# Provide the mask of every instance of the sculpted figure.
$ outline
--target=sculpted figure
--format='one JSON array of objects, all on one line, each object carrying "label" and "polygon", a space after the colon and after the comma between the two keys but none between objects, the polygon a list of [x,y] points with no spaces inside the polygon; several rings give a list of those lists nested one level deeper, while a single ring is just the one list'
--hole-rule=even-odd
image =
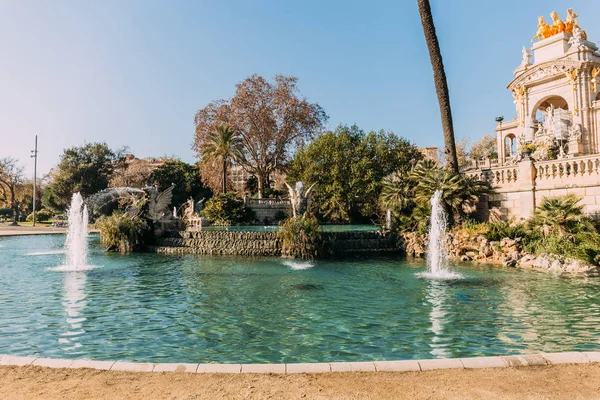
[{"label": "sculpted figure", "polygon": [[543,16],[539,16],[538,19],[538,29],[536,33],[533,37],[531,41],[533,42],[536,38],[539,40],[552,36],[552,28],[545,21]]},{"label": "sculpted figure", "polygon": [[570,9],[567,9],[567,16],[565,22],[565,32],[569,34],[573,34],[573,30],[577,25],[577,20],[578,14],[575,14],[572,10],[572,8],[568,8]]},{"label": "sculpted figure", "polygon": [[552,26],[552,35],[554,35],[565,31],[565,24],[560,18],[557,12],[556,11],[552,11],[550,15],[552,19],[553,23]]},{"label": "sculpted figure", "polygon": [[290,201],[292,208],[293,217],[296,218],[303,215],[306,211],[308,206],[308,200],[311,192],[315,185],[315,184],[312,185],[305,191],[304,183],[299,181],[300,182],[296,182],[295,188],[292,188],[289,184],[285,183],[288,189],[290,197]]},{"label": "sculpted figure", "polygon": [[531,52],[524,46],[523,45],[522,52],[522,61],[521,65],[524,66],[532,65],[531,64],[530,60],[531,56]]}]

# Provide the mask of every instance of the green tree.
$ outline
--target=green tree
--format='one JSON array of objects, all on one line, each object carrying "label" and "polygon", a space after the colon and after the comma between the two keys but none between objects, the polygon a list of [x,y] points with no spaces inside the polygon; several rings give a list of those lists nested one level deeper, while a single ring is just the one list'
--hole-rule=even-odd
[{"label": "green tree", "polygon": [[167,160],[153,171],[148,179],[149,185],[157,185],[159,189],[164,190],[174,184],[172,204],[179,207],[191,197],[197,201],[203,198],[208,198],[212,195],[210,190],[204,187],[201,179],[200,172],[197,166],[186,163],[179,160]]},{"label": "green tree", "polygon": [[203,160],[216,162],[222,167],[222,194],[227,193],[227,167],[233,161],[237,161],[243,158],[244,148],[241,135],[226,125],[221,125],[209,133],[205,139],[202,147],[200,153]]},{"label": "green tree", "polygon": [[442,204],[451,217],[451,223],[459,223],[464,220],[464,217],[474,212],[481,196],[488,194],[491,190],[488,184],[471,177],[461,174],[457,174],[447,169],[440,168],[434,160],[423,160],[418,162],[411,171],[397,172],[385,178],[380,203],[384,209],[390,209],[394,214],[400,223],[412,227],[419,225],[411,220],[424,217],[427,221],[430,199],[436,190],[442,190]]},{"label": "green tree", "polygon": [[19,212],[19,207],[21,203],[18,192],[19,186],[24,182],[24,169],[15,158],[8,158],[0,159],[0,202],[9,207],[13,210],[13,224],[16,225]]},{"label": "green tree", "polygon": [[356,126],[340,126],[333,132],[328,132],[320,136],[307,146],[298,151],[290,165],[287,180],[293,182],[300,180],[309,185],[316,183],[312,198],[311,206],[320,218],[332,222],[359,222],[378,215],[378,199],[381,192],[383,178],[394,171],[408,170],[411,164],[422,157],[417,148],[408,141],[389,132],[371,132],[367,134]]},{"label": "green tree", "polygon": [[444,152],[449,169],[455,173],[459,173],[459,165],[457,156],[449,94],[448,86],[441,53],[434,23],[429,0],[417,0],[421,20],[425,38],[429,53],[434,77],[434,82],[440,110],[442,126],[444,137]]},{"label": "green tree", "polygon": [[68,207],[73,193],[80,192],[84,198],[108,187],[114,168],[121,156],[120,152],[116,153],[109,149],[106,143],[90,143],[83,146],[66,149],[60,159],[58,166],[53,170],[50,182],[44,194],[42,201],[44,207],[52,209],[63,210]]},{"label": "green tree", "polygon": [[201,155],[207,138],[219,125],[225,124],[241,134],[244,146],[244,156],[238,162],[249,173],[257,177],[259,198],[263,196],[263,191],[271,173],[279,169],[289,160],[289,156],[295,148],[299,147],[321,130],[328,117],[318,103],[311,103],[305,98],[301,98],[298,93],[297,78],[277,74],[272,82],[258,75],[253,75],[236,85],[236,93],[232,99],[214,101],[196,113],[194,120],[196,132],[193,148]]}]

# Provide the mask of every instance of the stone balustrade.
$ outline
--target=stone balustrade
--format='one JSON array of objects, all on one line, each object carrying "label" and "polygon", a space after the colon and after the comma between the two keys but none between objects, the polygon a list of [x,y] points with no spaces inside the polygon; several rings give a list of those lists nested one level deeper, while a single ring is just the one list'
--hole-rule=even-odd
[{"label": "stone balustrade", "polygon": [[560,184],[584,184],[588,182],[595,184],[599,182],[600,174],[600,155],[590,155],[590,156],[535,162],[536,176],[536,181],[545,186],[549,184],[553,185]]}]

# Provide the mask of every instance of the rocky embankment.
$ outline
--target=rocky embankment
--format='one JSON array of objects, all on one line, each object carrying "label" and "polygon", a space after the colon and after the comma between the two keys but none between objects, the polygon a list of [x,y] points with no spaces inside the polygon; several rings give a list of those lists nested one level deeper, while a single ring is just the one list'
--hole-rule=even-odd
[{"label": "rocky embankment", "polygon": [[[533,255],[524,251],[520,238],[512,239],[506,238],[499,241],[488,241],[483,235],[473,235],[466,232],[451,233],[447,233],[446,246],[448,256],[453,260],[500,264],[510,267],[535,269],[557,273],[582,274],[588,276],[596,276],[600,274],[600,268],[575,259],[553,254],[544,254]],[[426,252],[428,236],[414,233],[403,234],[405,250],[408,256],[419,257],[424,257]]]}]

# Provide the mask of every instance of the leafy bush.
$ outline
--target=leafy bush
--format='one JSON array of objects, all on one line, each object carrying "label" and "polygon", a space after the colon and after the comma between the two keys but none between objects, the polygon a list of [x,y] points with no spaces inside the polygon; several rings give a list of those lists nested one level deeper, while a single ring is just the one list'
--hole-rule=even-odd
[{"label": "leafy bush", "polygon": [[600,234],[593,232],[581,232],[573,235],[568,238],[559,236],[555,234],[543,238],[539,236],[538,240],[532,240],[525,249],[532,254],[549,253],[560,255],[581,260],[594,265],[600,265]]},{"label": "leafy bush", "polygon": [[282,251],[284,255],[305,260],[311,260],[318,256],[322,251],[322,236],[319,224],[317,220],[314,216],[308,216],[303,218],[292,218],[287,220],[282,226],[279,235],[283,240],[283,244]]},{"label": "leafy bush", "polygon": [[[52,212],[48,210],[43,209],[39,211],[36,211],[36,221],[41,222],[49,221],[53,216]],[[33,213],[31,213],[27,216],[26,221],[31,222],[33,221]]]},{"label": "leafy bush", "polygon": [[516,223],[512,223],[504,221],[501,221],[489,224],[488,225],[488,231],[484,235],[488,240],[493,241],[499,241],[505,238],[513,239],[520,238],[526,239],[530,236],[530,232],[529,232],[524,224]]},{"label": "leafy bush", "polygon": [[96,221],[96,225],[100,230],[100,238],[107,251],[117,251],[121,253],[128,253],[133,251],[140,250],[144,246],[149,234],[149,228],[145,221],[137,217],[130,217],[120,212],[117,212],[107,217],[102,217]]},{"label": "leafy bush", "polygon": [[558,197],[552,197],[544,198],[543,202],[535,211],[529,222],[530,229],[542,232],[544,237],[555,236],[562,237],[566,236],[571,237],[577,233],[592,232],[596,232],[591,219],[585,216],[583,210],[584,206],[579,204],[580,198],[573,195]]},{"label": "leafy bush", "polygon": [[225,194],[221,194],[214,197],[207,201],[202,211],[202,216],[206,218],[214,224],[219,225],[230,225],[244,222],[248,222],[254,219],[254,213],[244,204],[243,200],[238,199],[235,192],[230,192]]},{"label": "leafy bush", "polygon": [[13,210],[10,208],[0,208],[0,216],[7,218],[13,217],[12,216],[13,214]]}]

